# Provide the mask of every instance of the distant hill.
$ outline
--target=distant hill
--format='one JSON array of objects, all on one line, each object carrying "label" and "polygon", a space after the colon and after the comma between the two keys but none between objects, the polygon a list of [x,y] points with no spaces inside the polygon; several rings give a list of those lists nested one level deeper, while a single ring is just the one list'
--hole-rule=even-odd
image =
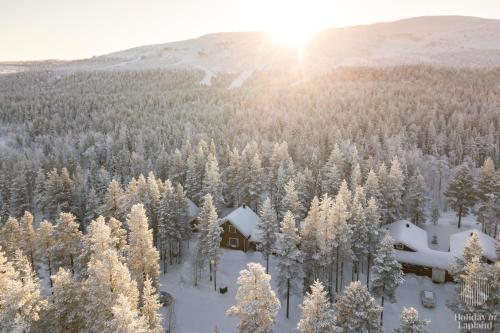
[{"label": "distant hill", "polygon": [[88,59],[55,65],[54,68],[66,70],[137,70],[163,68],[200,69],[206,73],[204,81],[208,84],[212,76],[218,72],[229,72],[239,75],[237,82],[244,81],[254,70],[301,70],[306,73],[317,74],[338,66],[380,66],[404,64],[433,64],[442,66],[473,67],[500,66],[500,20],[453,16],[432,16],[404,19],[399,21],[325,30],[316,34],[305,47],[300,57],[296,49],[277,44],[262,32],[237,32],[208,34],[195,39],[169,43],[139,47]]}]

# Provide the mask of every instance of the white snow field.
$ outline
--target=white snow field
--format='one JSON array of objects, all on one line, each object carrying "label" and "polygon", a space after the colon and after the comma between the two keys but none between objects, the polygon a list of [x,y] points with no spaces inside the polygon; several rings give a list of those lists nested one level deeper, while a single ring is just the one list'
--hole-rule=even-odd
[{"label": "white snow field", "polygon": [[88,71],[99,70],[110,71],[164,69],[185,69],[200,70],[206,73],[200,83],[206,85],[210,85],[212,77],[221,72],[234,74],[235,78],[228,88],[240,88],[244,82],[255,70],[299,71],[307,76],[324,73],[333,68],[341,66],[389,66],[405,64],[427,64],[462,67],[483,67],[500,65],[500,20],[458,16],[430,16],[405,19],[398,21],[324,30],[318,33],[305,45],[299,57],[299,50],[275,43],[265,32],[234,32],[210,34],[188,40],[154,45],[142,46],[92,58],[63,63],[52,68],[67,71]]},{"label": "white snow field", "polygon": [[[195,250],[196,242],[190,242],[190,247],[186,257],[180,265],[169,266],[167,274],[161,276],[161,289],[173,295],[174,299],[174,333],[211,333],[217,327],[220,333],[235,333],[238,320],[225,315],[225,311],[231,306],[235,304],[235,296],[237,288],[236,281],[240,270],[244,269],[249,262],[260,262],[265,268],[265,261],[259,252],[244,252],[235,250],[221,249],[220,265],[217,272],[217,286],[228,286],[228,292],[224,294],[214,292],[213,283],[209,281],[208,272],[204,272],[202,278],[197,287],[193,286],[191,259],[191,254]],[[458,332],[457,324],[454,318],[453,312],[446,307],[446,300],[454,294],[454,283],[434,284],[430,278],[407,274],[403,285],[398,288],[396,303],[385,302],[384,321],[384,332],[390,332],[399,325],[399,317],[404,307],[413,307],[417,309],[421,317],[432,321],[428,326],[429,332],[449,333]],[[290,320],[285,319],[284,301],[278,314],[276,324],[273,329],[273,333],[287,333],[294,332],[300,316],[298,305],[302,303],[302,297],[292,297],[290,305]],[[420,300],[420,293],[423,290],[435,291],[437,300],[436,309],[427,309],[422,306]],[[351,277],[350,263],[346,263],[344,281],[345,285],[349,284]],[[272,257],[270,264],[270,273],[272,277],[275,273],[275,261]],[[272,289],[276,292],[275,279],[271,279]],[[167,309],[162,307],[162,314],[167,317]],[[367,279],[361,273],[359,280],[363,282]],[[164,326],[168,327],[165,320]]]}]

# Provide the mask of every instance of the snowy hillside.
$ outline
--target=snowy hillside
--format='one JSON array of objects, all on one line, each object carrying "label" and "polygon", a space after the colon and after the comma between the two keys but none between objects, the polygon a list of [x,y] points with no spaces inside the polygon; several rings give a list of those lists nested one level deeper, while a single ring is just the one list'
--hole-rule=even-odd
[{"label": "snowy hillside", "polygon": [[500,66],[500,20],[494,20],[469,17],[445,16],[412,18],[393,22],[326,30],[315,35],[305,47],[300,62],[297,50],[275,43],[264,32],[240,32],[211,34],[190,40],[135,48],[89,59],[69,63],[63,66],[65,69],[82,70],[135,70],[161,68],[202,69],[206,74],[205,81],[208,83],[211,76],[218,72],[228,72],[239,74],[243,81],[253,70],[287,70],[300,69],[308,73],[320,73],[337,66],[362,65],[379,66],[401,64],[414,64],[421,63],[463,67]]}]

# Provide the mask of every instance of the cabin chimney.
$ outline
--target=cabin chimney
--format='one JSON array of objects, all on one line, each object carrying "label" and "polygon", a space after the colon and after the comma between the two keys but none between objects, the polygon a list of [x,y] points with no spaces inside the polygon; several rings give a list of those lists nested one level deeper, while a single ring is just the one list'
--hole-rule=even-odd
[{"label": "cabin chimney", "polygon": [[242,206],[244,208],[246,208],[246,204],[244,202]]}]

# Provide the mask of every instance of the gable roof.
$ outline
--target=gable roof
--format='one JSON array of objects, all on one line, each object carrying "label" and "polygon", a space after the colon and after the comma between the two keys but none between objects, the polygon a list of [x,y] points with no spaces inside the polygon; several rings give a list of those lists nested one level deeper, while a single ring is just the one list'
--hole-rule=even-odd
[{"label": "gable roof", "polygon": [[[395,250],[396,258],[400,262],[447,270],[456,260],[456,258],[462,256],[466,242],[472,231],[468,230],[457,233],[450,236],[450,252],[445,252],[432,249],[428,247],[427,231],[406,220],[402,220],[383,226],[383,227],[394,240],[397,243],[402,243],[417,252]],[[472,230],[478,234],[478,235],[486,257],[491,260],[496,260],[495,249],[496,241],[489,236],[477,230]]]},{"label": "gable roof", "polygon": [[257,227],[261,220],[257,214],[251,209],[247,206],[241,206],[230,213],[226,216],[220,220],[220,225],[228,221],[242,234],[248,239],[254,242],[258,242],[258,229]]},{"label": "gable roof", "polygon": [[464,251],[465,246],[472,233],[476,233],[479,239],[482,248],[484,252],[484,256],[490,260],[495,262],[496,256],[496,249],[495,249],[497,241],[488,235],[478,230],[467,230],[451,235],[450,238],[450,252],[454,253],[457,256],[462,256]]},{"label": "gable roof", "polygon": [[384,226],[396,243],[402,243],[404,244],[413,250],[417,251],[428,248],[427,232],[421,228],[415,225],[407,220],[400,220]]}]

